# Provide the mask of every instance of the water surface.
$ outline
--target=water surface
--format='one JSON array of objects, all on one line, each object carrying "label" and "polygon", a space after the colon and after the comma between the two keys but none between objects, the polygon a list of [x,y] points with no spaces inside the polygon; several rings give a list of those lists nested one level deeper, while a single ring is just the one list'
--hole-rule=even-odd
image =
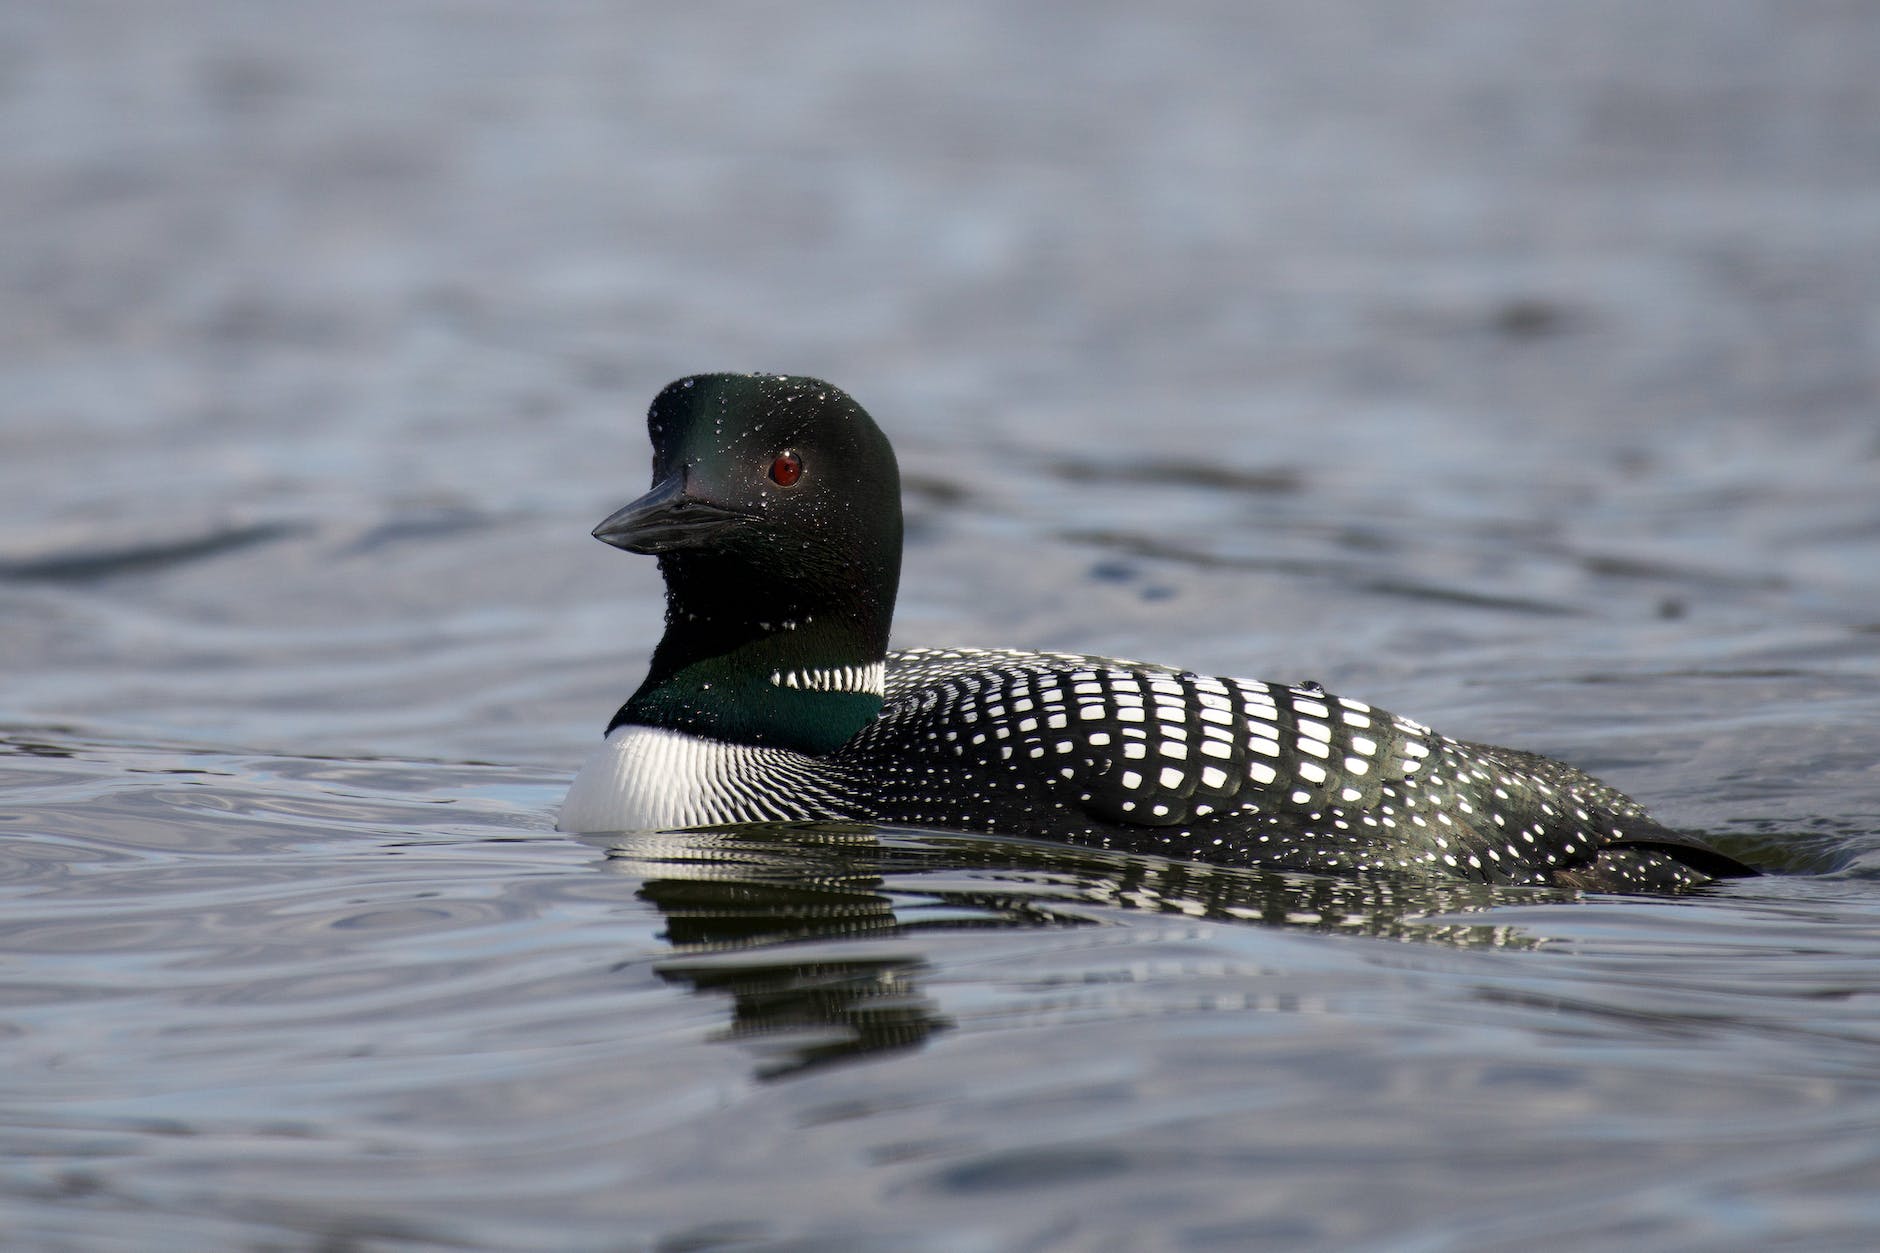
[{"label": "water surface", "polygon": [[[1862,11],[1769,4],[948,6],[916,16],[830,2],[782,11],[193,2],[164,11],[91,1],[0,12],[0,794],[0,1238],[26,1249],[1034,1250],[1868,1248],[1880,1240],[1880,354],[1879,24]],[[718,834],[558,835],[552,811],[661,629],[656,571],[585,534],[644,485],[643,405],[672,376],[721,367],[819,372],[854,391],[901,450],[911,526],[896,642],[1087,650],[1332,688],[1468,736],[1565,756],[1776,874],[1673,900],[1232,871],[912,830],[789,828]]]}]

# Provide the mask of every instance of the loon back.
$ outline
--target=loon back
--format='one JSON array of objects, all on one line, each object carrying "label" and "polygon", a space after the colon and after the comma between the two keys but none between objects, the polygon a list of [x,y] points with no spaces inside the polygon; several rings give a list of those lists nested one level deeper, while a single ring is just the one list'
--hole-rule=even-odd
[{"label": "loon back", "polygon": [[659,555],[667,586],[666,629],[645,681],[610,724],[605,748],[577,777],[559,820],[564,829],[666,828],[775,820],[858,820],[994,833],[1227,864],[1332,872],[1430,872],[1480,881],[1617,890],[1669,890],[1754,871],[1698,841],[1658,826],[1633,800],[1572,767],[1536,755],[1449,739],[1420,724],[1310,686],[1203,677],[1164,666],[1071,654],[968,650],[885,651],[901,556],[898,473],[890,446],[861,407],[827,382],[773,375],[708,375],[679,380],[660,393],[648,415],[656,455],[654,490],[604,521],[594,534],[622,548]]}]

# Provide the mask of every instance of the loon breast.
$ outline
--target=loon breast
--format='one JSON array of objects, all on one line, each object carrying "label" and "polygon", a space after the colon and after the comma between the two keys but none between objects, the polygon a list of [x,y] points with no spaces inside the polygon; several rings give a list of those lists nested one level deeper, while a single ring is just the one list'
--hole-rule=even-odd
[{"label": "loon breast", "polygon": [[828,819],[840,816],[844,801],[832,786],[830,768],[811,757],[787,750],[729,743],[670,729],[630,724],[615,728],[573,781],[558,818],[558,829],[571,831],[664,830],[754,822]]}]

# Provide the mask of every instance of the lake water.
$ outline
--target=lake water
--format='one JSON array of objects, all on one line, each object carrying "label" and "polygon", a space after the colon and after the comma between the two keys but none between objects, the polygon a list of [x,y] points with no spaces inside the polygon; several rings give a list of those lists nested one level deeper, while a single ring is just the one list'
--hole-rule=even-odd
[{"label": "lake water", "polygon": [[[1868,1249],[1880,1244],[1880,83],[1880,14],[1861,6],[1756,3],[785,6],[72,2],[0,7],[0,1147],[0,1244],[27,1250],[617,1250]],[[553,808],[659,635],[657,571],[586,536],[645,483],[644,404],[674,375],[746,367],[821,374],[852,390],[896,441],[908,481],[909,544],[896,641],[1084,650],[1328,686],[1460,734],[1564,756],[1776,874],[1677,899],[1240,873],[906,829],[577,837],[553,832]]]}]

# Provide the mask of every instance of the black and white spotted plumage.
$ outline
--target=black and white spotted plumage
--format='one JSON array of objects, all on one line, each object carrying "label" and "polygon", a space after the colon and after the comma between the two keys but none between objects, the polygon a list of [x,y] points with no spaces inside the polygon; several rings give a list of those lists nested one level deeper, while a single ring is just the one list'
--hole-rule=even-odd
[{"label": "black and white spotted plumage", "polygon": [[876,821],[968,829],[1209,861],[1329,872],[1430,870],[1475,881],[1670,888],[1708,881],[1709,875],[1671,854],[1691,842],[1656,825],[1635,802],[1578,770],[1534,755],[1453,740],[1423,725],[1318,689],[1203,676],[1156,665],[1069,654],[919,649],[890,654],[884,712],[828,762],[856,793],[848,815]]}]

